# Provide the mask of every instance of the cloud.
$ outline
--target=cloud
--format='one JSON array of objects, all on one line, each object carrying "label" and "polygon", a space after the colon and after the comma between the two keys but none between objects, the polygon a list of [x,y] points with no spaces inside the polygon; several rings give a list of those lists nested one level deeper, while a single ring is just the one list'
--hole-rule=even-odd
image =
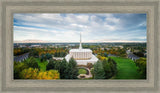
[{"label": "cloud", "polygon": [[[27,13],[16,13],[18,14],[14,14],[14,40],[25,40],[30,39],[43,40],[64,42],[68,42],[72,41],[77,42],[79,41],[79,33],[82,32],[83,42],[92,41],[105,40],[116,41],[114,40],[121,41],[119,40],[131,41],[135,40],[136,41],[146,41],[146,39],[142,37],[146,37],[146,14],[113,14],[109,13],[99,14],[90,14],[92,13],[86,14],[73,14],[69,13],[69,14],[48,13],[37,13],[33,14]],[[142,38],[144,39],[139,39]]]},{"label": "cloud", "polygon": [[145,27],[146,27],[146,21],[143,22],[137,25],[139,26],[142,27],[140,26]]}]

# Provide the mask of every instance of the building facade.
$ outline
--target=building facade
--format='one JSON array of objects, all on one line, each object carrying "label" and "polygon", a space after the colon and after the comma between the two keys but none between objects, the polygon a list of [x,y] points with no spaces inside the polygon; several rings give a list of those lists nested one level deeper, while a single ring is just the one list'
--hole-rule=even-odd
[{"label": "building facade", "polygon": [[82,48],[81,37],[81,33],[80,36],[80,44],[78,49],[72,49],[70,50],[68,56],[67,54],[65,58],[67,61],[68,63],[71,57],[72,58],[73,57],[76,61],[78,65],[87,65],[87,63],[92,63],[93,64],[98,61],[98,58],[94,55],[92,54],[92,50],[90,49],[84,49]]}]

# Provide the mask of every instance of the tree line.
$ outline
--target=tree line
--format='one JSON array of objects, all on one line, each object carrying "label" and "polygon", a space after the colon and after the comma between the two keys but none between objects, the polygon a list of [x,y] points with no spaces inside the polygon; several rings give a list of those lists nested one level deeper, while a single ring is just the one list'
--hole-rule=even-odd
[{"label": "tree line", "polygon": [[108,79],[115,75],[117,72],[117,65],[115,61],[110,58],[108,60],[104,59],[105,60],[96,62],[91,70],[91,72],[93,76],[94,79]]},{"label": "tree line", "polygon": [[39,57],[43,54],[50,54],[56,57],[65,57],[68,52],[68,49],[64,48],[35,48],[37,47],[33,48],[29,48],[25,47],[27,48],[14,48],[14,56],[22,55],[23,54],[29,52],[30,54],[29,55],[30,57],[34,57],[38,58]]},{"label": "tree line", "polygon": [[28,58],[29,59],[22,61],[24,62],[14,62],[14,79],[59,79],[59,75],[60,75],[58,71],[59,70],[52,70],[44,71],[40,71],[40,67],[39,67],[38,63],[35,58],[32,57]]},{"label": "tree line", "polygon": [[76,61],[72,58],[68,61],[70,62],[67,62],[64,58],[62,61],[58,61],[51,59],[50,60],[46,68],[46,70],[52,70],[50,69],[58,70],[58,71],[60,74],[60,79],[77,79],[78,74],[78,70]]},{"label": "tree line", "polygon": [[78,70],[76,61],[72,58],[71,58],[68,63],[64,58],[62,61],[61,61],[50,59],[49,62],[46,67],[46,71],[41,71],[37,61],[34,57],[32,57],[28,58],[29,59],[22,61],[24,62],[14,62],[14,79],[77,79],[78,74]]}]

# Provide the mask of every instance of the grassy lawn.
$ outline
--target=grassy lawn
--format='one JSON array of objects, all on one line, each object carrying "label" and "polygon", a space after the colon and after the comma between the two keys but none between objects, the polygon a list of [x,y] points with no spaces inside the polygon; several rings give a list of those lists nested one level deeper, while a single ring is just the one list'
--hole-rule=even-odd
[{"label": "grassy lawn", "polygon": [[114,75],[116,76],[112,78],[115,79],[140,79],[141,77],[142,76],[138,73],[136,65],[137,64],[133,63],[135,62],[130,59],[126,58],[115,57],[111,57],[112,59],[116,61],[117,65],[117,69],[118,71],[116,75]]},{"label": "grassy lawn", "polygon": [[80,68],[78,72],[80,74],[86,74],[88,72],[84,69]]},{"label": "grassy lawn", "polygon": [[46,67],[48,63],[47,61],[41,62],[39,58],[36,58],[37,61],[39,66],[40,66],[40,71],[46,71]]}]

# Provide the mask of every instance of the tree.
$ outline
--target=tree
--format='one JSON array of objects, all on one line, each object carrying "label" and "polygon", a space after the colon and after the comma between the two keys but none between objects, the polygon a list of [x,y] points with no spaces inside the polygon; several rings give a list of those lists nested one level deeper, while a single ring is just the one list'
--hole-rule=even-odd
[{"label": "tree", "polygon": [[47,71],[43,72],[43,71],[38,73],[37,79],[42,79],[49,80],[53,79],[51,80],[59,79],[59,74],[58,70],[51,70]]},{"label": "tree", "polygon": [[36,68],[40,69],[39,65],[38,64],[38,63],[34,57],[31,57],[29,58],[23,62],[27,65],[29,66],[27,67]]},{"label": "tree", "polygon": [[111,67],[112,72],[112,76],[116,74],[117,72],[117,64],[116,63],[113,59],[109,62]]},{"label": "tree", "polygon": [[106,59],[106,57],[99,55],[97,55],[97,58],[102,61]]},{"label": "tree", "polygon": [[112,75],[112,70],[110,65],[108,61],[104,60],[103,62],[103,66],[105,74],[105,78],[110,78]]},{"label": "tree", "polygon": [[67,68],[68,72],[68,78],[71,79],[77,79],[78,74],[78,70],[76,61],[72,58],[69,60],[68,69]]},{"label": "tree", "polygon": [[142,78],[146,79],[146,58],[141,58],[137,60],[136,59],[136,63],[135,61],[137,68],[138,66],[138,70],[142,76]]},{"label": "tree", "polygon": [[33,68],[27,68],[29,69],[25,69],[20,73],[20,77],[23,79],[37,79],[37,76],[39,71],[36,67],[35,69]]},{"label": "tree", "polygon": [[105,78],[107,79],[110,78],[115,75],[117,71],[116,62],[110,58],[109,58],[107,62],[107,60],[103,60],[103,63],[102,61],[105,74]]},{"label": "tree", "polygon": [[61,61],[60,60],[56,60],[55,62],[54,60],[54,69],[58,70],[59,72],[61,68]]},{"label": "tree", "polygon": [[32,57],[39,57],[39,51],[35,49],[31,49],[29,56]]},{"label": "tree", "polygon": [[20,78],[20,73],[23,69],[27,69],[28,67],[28,66],[21,62],[14,62],[14,79],[20,79],[21,77]]},{"label": "tree", "polygon": [[93,71],[94,75],[94,79],[104,79],[105,78],[105,74],[102,64],[103,63],[99,61],[95,63],[94,66],[94,73]]},{"label": "tree", "polygon": [[48,60],[52,58],[52,55],[48,53],[44,54],[45,53],[41,54],[40,58],[42,62],[43,61]]},{"label": "tree", "polygon": [[40,58],[41,62],[44,61],[45,57],[45,54],[41,54]]},{"label": "tree", "polygon": [[60,78],[63,79],[67,79],[68,77],[68,62],[64,59],[63,59],[60,65],[60,71],[59,69],[60,74]]},{"label": "tree", "polygon": [[48,53],[46,53],[46,59],[48,59],[52,58],[52,55]]},{"label": "tree", "polygon": [[55,69],[54,66],[55,68],[55,62],[54,61],[56,60],[50,59],[49,62],[46,67],[46,70]]},{"label": "tree", "polygon": [[35,69],[33,68],[27,68],[29,69],[25,69],[20,73],[20,77],[23,79],[45,79],[50,80],[51,79],[56,80],[54,79],[59,79],[59,72],[57,70],[53,70],[45,71],[46,72],[43,71],[39,72],[39,71],[36,67]]},{"label": "tree", "polygon": [[51,69],[58,70],[60,74],[60,78],[63,79],[76,79],[78,75],[78,70],[76,61],[72,58],[71,59],[69,62],[69,63],[64,59],[61,61],[54,60],[50,60],[48,64],[46,69],[49,70]]},{"label": "tree", "polygon": [[108,57],[108,54],[106,53],[103,54],[105,55],[103,56]]}]

